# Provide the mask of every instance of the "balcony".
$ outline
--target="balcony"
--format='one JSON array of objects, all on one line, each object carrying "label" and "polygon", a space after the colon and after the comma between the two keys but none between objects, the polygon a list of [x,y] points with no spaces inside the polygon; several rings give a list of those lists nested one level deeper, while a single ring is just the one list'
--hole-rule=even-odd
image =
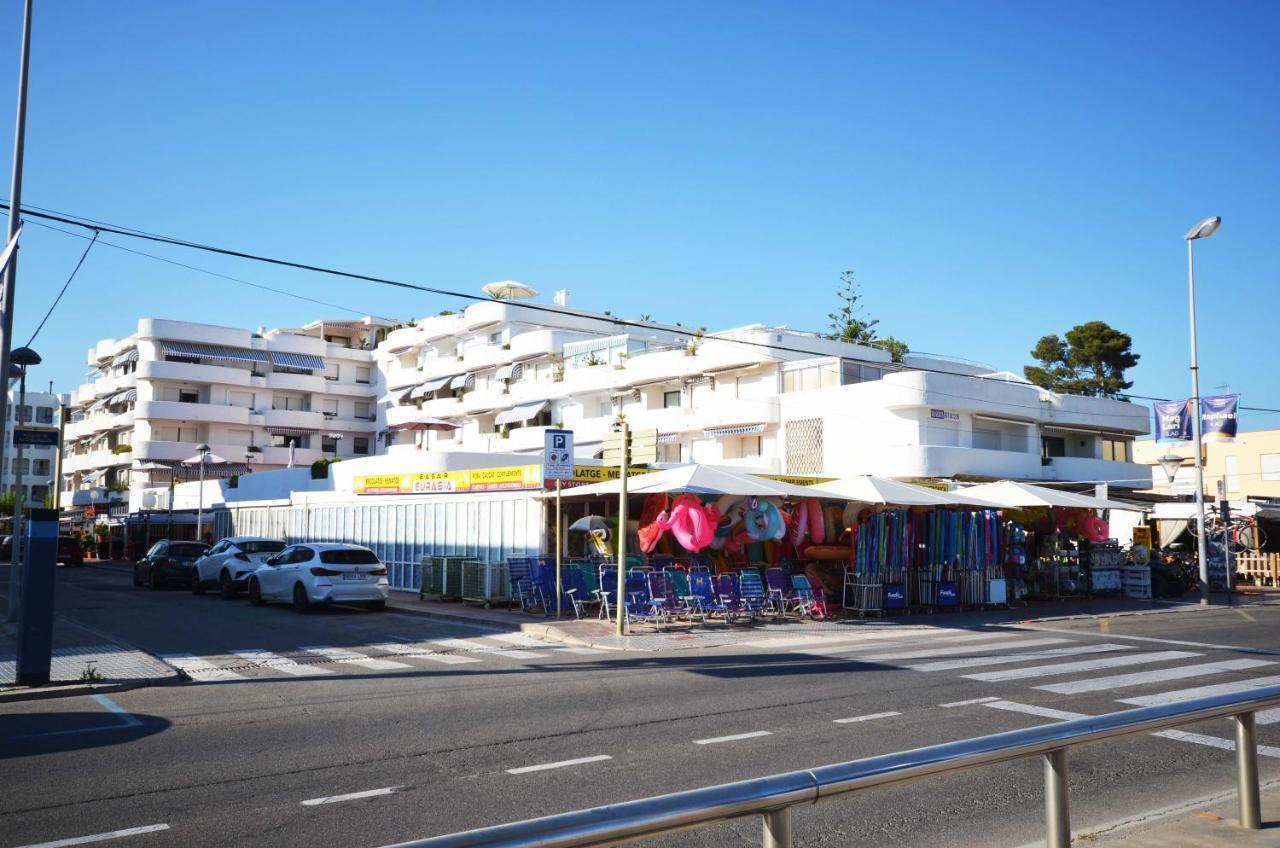
[{"label": "balcony", "polygon": [[322,413],[314,411],[269,409],[263,413],[265,426],[269,429],[274,428],[297,429],[313,430],[317,431],[325,428],[325,421]]},{"label": "balcony", "polygon": [[506,302],[498,301],[476,303],[466,308],[463,314],[461,323],[463,331],[473,333],[485,328],[509,322],[511,307]]},{"label": "balcony", "polygon": [[137,376],[143,379],[149,379],[238,386],[249,386],[251,374],[250,369],[213,365],[203,365],[155,360],[138,362]]},{"label": "balcony", "polygon": [[255,339],[250,331],[242,329],[163,319],[144,319],[139,320],[138,338],[143,339],[178,339],[193,343],[219,345],[241,348],[253,348],[262,349],[266,347],[261,339]]},{"label": "balcony", "polygon": [[[290,449],[285,447],[269,447],[263,447],[259,460],[254,462],[254,467],[263,466],[288,466],[290,459]],[[317,448],[294,448],[293,453],[293,462],[296,467],[307,466],[326,455]],[[243,448],[238,449],[243,453]]]},{"label": "balcony", "polygon": [[697,429],[706,429],[763,423],[767,425],[780,422],[779,403],[777,397],[758,399],[717,398],[714,404],[696,409]]},{"label": "balcony", "polygon": [[446,398],[427,400],[422,403],[421,415],[432,417],[442,417],[457,416],[462,414],[462,404],[460,400],[454,397],[444,397]]},{"label": "balcony", "polygon": [[558,331],[546,330],[534,330],[520,333],[511,337],[509,355],[512,360],[521,361],[555,353],[559,351],[564,341],[564,334]]},{"label": "balcony", "polygon": [[386,409],[385,413],[386,423],[388,427],[393,427],[401,425],[418,418],[424,413],[415,406],[394,406]]},{"label": "balcony", "polygon": [[203,403],[188,403],[168,401],[139,401],[135,408],[135,418],[142,420],[165,420],[232,424],[246,426],[250,424],[250,410],[244,407]]},{"label": "balcony", "polygon": [[462,373],[468,369],[466,363],[451,355],[431,357],[421,360],[418,372],[419,382],[435,378]]},{"label": "balcony", "polygon": [[1049,481],[1105,481],[1117,487],[1129,489],[1149,489],[1152,484],[1152,466],[1137,463],[1119,462],[1089,458],[1065,457],[1053,457],[1047,465],[1042,465],[1038,479]]},{"label": "balcony", "polygon": [[265,381],[265,386],[271,389],[294,391],[309,393],[325,393],[328,383],[322,375],[312,374],[296,374],[276,371],[270,374]]},{"label": "balcony", "polygon": [[681,407],[644,409],[626,409],[627,419],[632,430],[648,429],[657,429],[660,433],[681,432],[703,429],[698,417],[691,409]]},{"label": "balcony", "polygon": [[503,349],[500,345],[484,344],[470,346],[465,352],[462,364],[467,370],[476,370],[497,365],[511,360],[511,351]]},{"label": "balcony", "polygon": [[324,427],[328,431],[363,433],[377,431],[377,421],[368,417],[340,416],[323,413],[324,419]]},{"label": "balcony", "polygon": [[463,412],[469,415],[480,414],[494,410],[511,406],[512,400],[509,394],[498,388],[490,388],[465,393],[462,399],[462,406]]}]

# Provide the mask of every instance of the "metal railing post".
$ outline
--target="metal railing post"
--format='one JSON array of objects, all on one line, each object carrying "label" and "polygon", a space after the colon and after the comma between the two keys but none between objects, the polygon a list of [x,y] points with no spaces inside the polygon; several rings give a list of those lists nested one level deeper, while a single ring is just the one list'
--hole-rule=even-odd
[{"label": "metal railing post", "polygon": [[1070,848],[1071,839],[1069,810],[1067,748],[1062,748],[1044,753],[1046,848]]},{"label": "metal railing post", "polygon": [[793,848],[791,807],[785,807],[763,815],[763,848]]},{"label": "metal railing post", "polygon": [[1240,827],[1258,831],[1261,827],[1259,776],[1258,772],[1255,715],[1252,711],[1234,716],[1236,735],[1236,752]]}]

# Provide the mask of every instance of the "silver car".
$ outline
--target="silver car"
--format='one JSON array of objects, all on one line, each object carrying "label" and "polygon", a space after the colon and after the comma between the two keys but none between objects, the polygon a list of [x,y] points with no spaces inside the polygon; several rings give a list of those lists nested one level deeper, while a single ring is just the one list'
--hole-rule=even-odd
[{"label": "silver car", "polygon": [[245,589],[249,576],[270,557],[286,548],[285,541],[260,537],[239,536],[225,538],[216,542],[196,564],[191,587],[194,594],[202,594],[206,589],[216,587],[223,599],[231,599]]}]

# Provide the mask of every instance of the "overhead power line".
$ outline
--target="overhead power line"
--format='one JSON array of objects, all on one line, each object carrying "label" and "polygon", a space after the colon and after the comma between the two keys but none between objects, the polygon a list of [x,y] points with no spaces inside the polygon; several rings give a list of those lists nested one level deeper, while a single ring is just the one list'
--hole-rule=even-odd
[{"label": "overhead power line", "polygon": [[28,341],[26,346],[30,347],[33,343],[59,303],[82,266],[90,251],[98,239],[99,232],[94,229],[94,235],[89,241],[79,259],[51,305]]}]

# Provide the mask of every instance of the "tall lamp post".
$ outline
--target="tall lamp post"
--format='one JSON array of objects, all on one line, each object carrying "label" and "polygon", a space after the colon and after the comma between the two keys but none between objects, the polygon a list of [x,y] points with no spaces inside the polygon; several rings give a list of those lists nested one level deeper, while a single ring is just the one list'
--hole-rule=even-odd
[{"label": "tall lamp post", "polygon": [[203,540],[202,530],[203,512],[203,492],[205,481],[206,467],[211,449],[207,443],[203,443],[198,446],[197,450],[200,462],[200,470],[199,481],[200,485],[198,497],[198,510],[196,534],[195,541],[199,542]]},{"label": "tall lamp post", "polygon": [[19,397],[15,416],[15,443],[16,453],[14,465],[14,507],[11,528],[9,597],[7,621],[11,623],[17,620],[21,587],[22,539],[21,517],[27,500],[24,491],[24,471],[22,465],[24,458],[24,445],[19,442],[16,436],[16,430],[25,424],[25,380],[28,367],[42,363],[41,357],[33,350],[27,347],[19,347],[10,352],[10,369],[17,368],[19,383]]},{"label": "tall lamp post", "polygon": [[1191,415],[1193,424],[1197,539],[1201,601],[1202,605],[1209,605],[1209,578],[1205,524],[1205,510],[1203,486],[1202,427],[1201,422],[1196,322],[1193,241],[1212,236],[1220,226],[1221,217],[1215,216],[1202,220],[1183,237],[1187,244],[1189,280],[1191,377],[1192,381],[1192,406]]}]

